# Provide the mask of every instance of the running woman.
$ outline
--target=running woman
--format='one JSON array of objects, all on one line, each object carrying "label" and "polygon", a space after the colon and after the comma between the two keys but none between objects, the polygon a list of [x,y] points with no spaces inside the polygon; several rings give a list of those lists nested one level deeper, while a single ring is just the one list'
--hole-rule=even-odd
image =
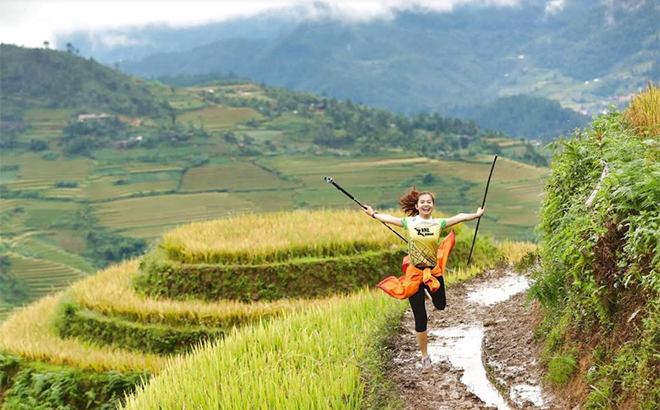
[{"label": "running woman", "polygon": [[[370,206],[366,206],[365,212],[375,219],[396,226],[402,227],[406,230],[408,237],[410,264],[406,272],[406,280],[401,279],[401,284],[393,277],[386,279],[379,286],[393,297],[402,298],[407,297],[413,312],[415,323],[416,338],[422,355],[422,367],[424,371],[431,368],[432,362],[428,354],[427,329],[428,318],[425,306],[425,290],[429,292],[435,309],[443,310],[446,305],[445,287],[442,275],[448,254],[453,246],[453,235],[451,235],[451,243],[446,253],[441,258],[438,248],[446,244],[440,242],[442,229],[450,227],[459,223],[473,220],[481,217],[486,209],[478,208],[476,213],[471,214],[461,213],[449,218],[433,219],[432,214],[435,209],[435,196],[430,192],[425,191],[419,192],[413,188],[410,192],[399,199],[399,203],[402,209],[410,217],[400,218],[376,212]],[[390,293],[382,284],[387,281],[394,282],[392,279],[396,280],[395,286],[399,287],[397,294]],[[445,257],[444,261],[440,260]]]}]

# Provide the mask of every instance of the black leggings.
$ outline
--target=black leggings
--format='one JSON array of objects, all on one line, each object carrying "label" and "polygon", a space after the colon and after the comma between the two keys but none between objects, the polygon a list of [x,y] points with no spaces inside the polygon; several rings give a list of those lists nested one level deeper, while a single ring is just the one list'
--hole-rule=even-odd
[{"label": "black leggings", "polygon": [[[408,299],[412,309],[415,321],[415,328],[416,332],[423,332],[427,330],[427,323],[428,319],[425,304],[425,289],[429,289],[427,285],[421,283],[418,291]],[[429,292],[431,296],[433,304],[437,310],[444,310],[446,306],[446,297],[443,276],[437,277],[440,284],[439,289],[435,292]]]}]

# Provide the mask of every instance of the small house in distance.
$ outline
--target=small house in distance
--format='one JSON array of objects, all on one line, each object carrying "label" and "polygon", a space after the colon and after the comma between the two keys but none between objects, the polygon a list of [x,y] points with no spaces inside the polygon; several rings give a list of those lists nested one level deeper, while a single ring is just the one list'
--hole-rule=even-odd
[{"label": "small house in distance", "polygon": [[102,113],[100,114],[82,114],[78,115],[78,121],[80,122],[84,122],[88,120],[101,120],[111,118],[114,116],[106,113]]}]

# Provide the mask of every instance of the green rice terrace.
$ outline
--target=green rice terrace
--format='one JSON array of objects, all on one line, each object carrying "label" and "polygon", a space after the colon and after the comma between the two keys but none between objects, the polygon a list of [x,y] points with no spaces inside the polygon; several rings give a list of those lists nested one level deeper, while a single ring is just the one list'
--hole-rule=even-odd
[{"label": "green rice terrace", "polygon": [[0,322],[13,306],[18,306],[60,289],[106,265],[143,254],[163,233],[179,225],[239,215],[306,209],[349,208],[355,206],[322,179],[329,174],[363,202],[380,209],[395,208],[397,198],[414,185],[437,193],[437,208],[444,213],[471,212],[479,205],[493,154],[501,155],[493,178],[486,220],[481,229],[496,238],[533,241],[543,183],[548,174],[547,159],[529,142],[510,139],[498,132],[479,129],[474,123],[423,113],[410,117],[353,103],[237,80],[219,81],[192,87],[179,88],[131,77],[70,53],[2,45],[3,56],[0,155],[0,256],[2,271],[0,278]]},{"label": "green rice terrace", "polygon": [[[377,399],[364,384],[364,375],[377,370],[374,363],[380,353],[373,340],[381,340],[390,322],[402,314],[405,306],[374,291],[372,286],[386,276],[399,274],[405,245],[358,210],[332,211],[326,210],[239,216],[183,226],[167,233],[143,258],[117,264],[17,311],[0,326],[0,370],[4,410],[56,406],[68,409],[109,408],[144,381],[182,363],[185,356],[216,346],[228,355],[215,364],[232,373],[235,360],[269,371],[256,378],[234,380],[238,385],[223,387],[221,401],[233,404],[231,408],[245,408],[267,392],[269,384],[261,385],[261,377],[292,387],[300,396],[294,399],[306,408],[322,408],[321,403],[342,403],[356,409],[366,401]],[[530,246],[506,242],[499,245],[487,238],[478,241],[473,266],[464,269],[471,242],[471,232],[458,228],[457,244],[449,263],[455,271],[446,277],[448,286],[494,264],[517,260]],[[310,243],[300,233],[316,229],[316,235]],[[267,403],[291,403],[292,397],[277,397]],[[311,383],[310,377],[323,377],[328,383]],[[250,236],[266,234],[260,242],[249,241]],[[245,234],[240,239],[234,236],[239,228]],[[218,233],[212,242],[205,239]]]}]

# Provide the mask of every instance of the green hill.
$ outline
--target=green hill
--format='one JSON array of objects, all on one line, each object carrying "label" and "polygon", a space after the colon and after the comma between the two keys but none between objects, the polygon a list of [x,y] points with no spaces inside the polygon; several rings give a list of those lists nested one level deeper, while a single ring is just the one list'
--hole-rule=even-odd
[{"label": "green hill", "polygon": [[45,49],[31,49],[2,44],[0,50],[2,65],[0,72],[0,88],[2,92],[2,121],[22,121],[25,110],[36,108],[60,109],[69,108],[84,112],[106,112],[131,116],[154,116],[164,114],[164,109],[152,94],[147,90],[142,81],[120,73],[96,62],[91,58],[87,60],[79,57],[72,52],[63,52]]}]

